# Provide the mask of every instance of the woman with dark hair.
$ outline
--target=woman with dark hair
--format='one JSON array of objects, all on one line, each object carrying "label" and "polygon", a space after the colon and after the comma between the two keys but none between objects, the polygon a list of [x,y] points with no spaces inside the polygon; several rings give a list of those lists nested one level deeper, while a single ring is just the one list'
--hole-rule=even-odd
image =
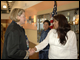
[{"label": "woman with dark hair", "polygon": [[59,14],[54,16],[53,15],[54,20],[53,24],[54,24],[55,29],[51,29],[48,34],[46,38],[43,40],[45,41],[43,41],[39,44],[33,48],[30,49],[31,51],[38,52],[44,48],[49,44],[50,45],[49,52],[49,56],[48,54],[49,59],[77,59],[77,44],[76,40],[77,42],[76,37],[76,33],[75,35],[74,31],[71,30],[70,25],[69,25],[65,16],[61,14]]}]

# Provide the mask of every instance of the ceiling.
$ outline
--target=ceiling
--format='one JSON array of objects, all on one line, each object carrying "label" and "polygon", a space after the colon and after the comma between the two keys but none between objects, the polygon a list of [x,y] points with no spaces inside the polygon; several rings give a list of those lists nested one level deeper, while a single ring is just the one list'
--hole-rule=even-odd
[{"label": "ceiling", "polygon": [[[8,1],[1,1],[1,13],[9,13],[11,9],[15,2],[15,1],[10,2]],[[6,5],[7,8],[3,8],[3,5]]]},{"label": "ceiling", "polygon": [[[11,1],[13,2],[5,1],[1,1],[1,13],[10,13],[10,11],[14,8],[21,8],[25,9],[37,4],[43,1]],[[6,5],[7,7],[8,8],[3,8],[3,5]]]},{"label": "ceiling", "polygon": [[19,8],[26,9],[35,5],[43,1],[16,1],[11,10],[13,10],[15,8]]}]

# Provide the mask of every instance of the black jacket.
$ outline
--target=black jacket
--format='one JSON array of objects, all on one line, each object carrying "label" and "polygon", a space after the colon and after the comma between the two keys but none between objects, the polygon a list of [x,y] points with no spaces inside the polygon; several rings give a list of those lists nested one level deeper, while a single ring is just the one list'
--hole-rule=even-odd
[{"label": "black jacket", "polygon": [[5,33],[5,36],[3,37],[5,37],[3,50],[2,57],[2,59],[23,59],[25,57],[26,53],[25,49],[26,51],[27,49],[26,39],[25,36],[25,32],[23,28],[13,21],[12,21],[10,25],[8,27]]}]

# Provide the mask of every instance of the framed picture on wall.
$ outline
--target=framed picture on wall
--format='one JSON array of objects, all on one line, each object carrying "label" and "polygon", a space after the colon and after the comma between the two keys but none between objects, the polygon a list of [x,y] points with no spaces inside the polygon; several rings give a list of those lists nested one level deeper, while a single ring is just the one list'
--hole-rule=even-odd
[{"label": "framed picture on wall", "polygon": [[31,23],[29,24],[34,23],[33,18],[32,19],[30,15],[28,20],[27,18],[27,23]]}]

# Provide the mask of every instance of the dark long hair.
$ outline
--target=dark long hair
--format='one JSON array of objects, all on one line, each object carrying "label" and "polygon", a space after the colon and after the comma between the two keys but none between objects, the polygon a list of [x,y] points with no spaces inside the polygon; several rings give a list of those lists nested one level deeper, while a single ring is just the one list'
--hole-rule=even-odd
[{"label": "dark long hair", "polygon": [[70,29],[71,31],[71,28],[69,24],[68,23],[67,19],[64,15],[60,14],[54,16],[52,17],[58,21],[58,28],[56,29],[59,37],[60,39],[60,43],[63,45],[65,45],[67,41],[65,37],[67,37],[68,40],[67,33]]}]

